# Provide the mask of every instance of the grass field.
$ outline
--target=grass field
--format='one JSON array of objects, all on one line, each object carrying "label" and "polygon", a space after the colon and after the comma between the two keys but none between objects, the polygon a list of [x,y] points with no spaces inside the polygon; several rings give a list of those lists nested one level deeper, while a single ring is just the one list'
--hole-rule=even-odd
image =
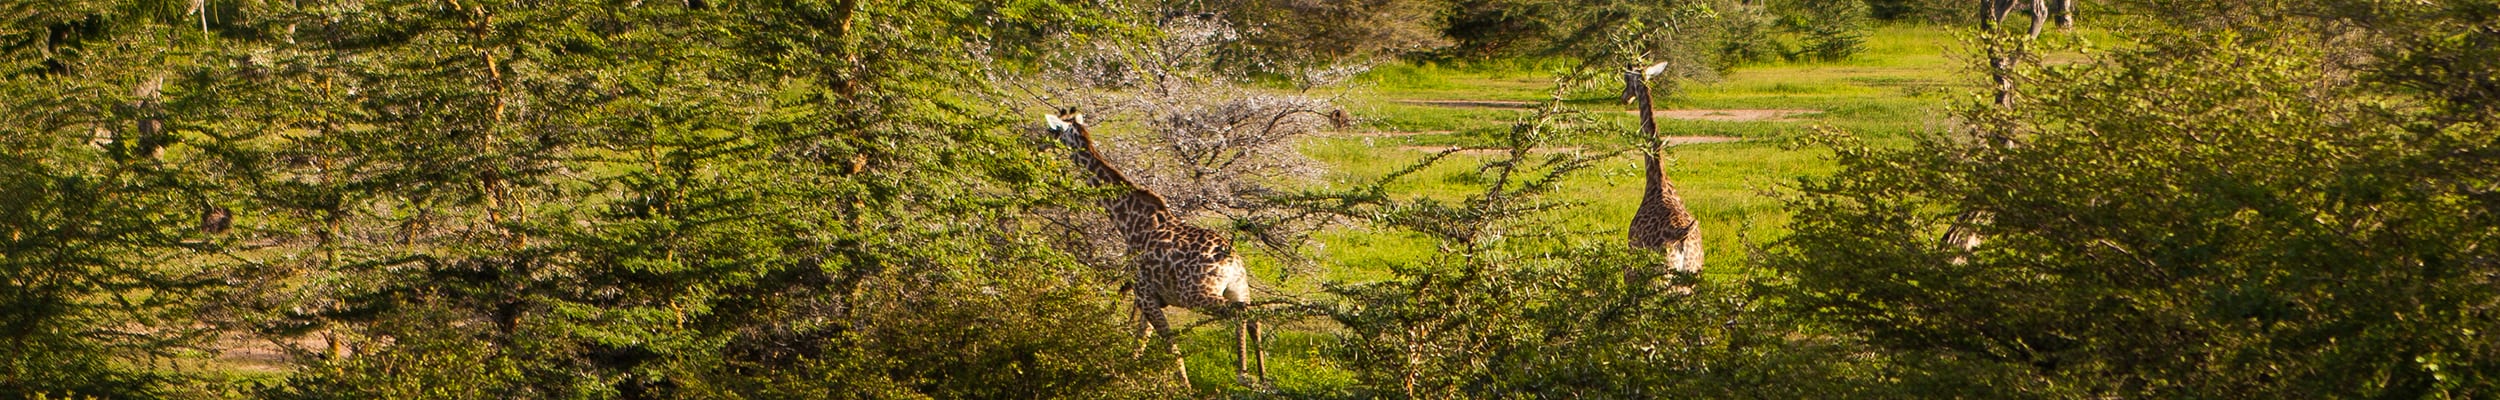
[{"label": "grass field", "polygon": [[[1792,139],[1820,126],[1839,128],[1885,143],[1942,126],[1945,108],[1959,96],[1977,96],[1954,49],[1960,45],[1951,30],[1928,26],[1885,26],[1872,31],[1864,53],[1842,62],[1753,65],[1737,68],[1714,81],[1681,83],[1680,92],[1658,94],[1660,113],[1712,117],[1717,120],[1660,118],[1660,131],[1666,136],[1710,136],[1742,138],[1736,141],[1672,146],[1669,175],[1702,223],[1713,266],[1741,259],[1740,232],[1755,245],[1783,236],[1789,216],[1773,193],[1802,178],[1830,172],[1829,151],[1794,145]],[[1527,105],[1556,99],[1624,132],[1636,129],[1634,116],[1619,99],[1620,85],[1611,79],[1556,93],[1555,66],[1524,61],[1461,65],[1387,65],[1367,73],[1341,103],[1362,122],[1345,133],[1307,139],[1304,153],[1328,165],[1330,185],[1367,182],[1423,158],[1432,147],[1481,144],[1475,133],[1501,130],[1532,114]],[[1292,296],[1311,292],[1321,281],[1358,282],[1387,278],[1389,266],[1416,262],[1435,254],[1429,238],[1344,227],[1322,233],[1322,275],[1275,283],[1281,271],[1274,261],[1253,259],[1254,274]],[[1583,205],[1560,212],[1567,229],[1617,241],[1638,202],[1641,175],[1637,153],[1628,153],[1567,180],[1560,192]],[[1345,385],[1352,376],[1320,361],[1315,354],[1330,342],[1326,326],[1287,325],[1268,344],[1272,383],[1292,393]],[[1192,332],[1185,345],[1193,381],[1201,391],[1232,389],[1231,330],[1211,326]],[[1456,199],[1482,189],[1469,178],[1482,155],[1461,155],[1462,159],[1447,160],[1392,187],[1400,195]],[[1631,134],[1573,138],[1558,146],[1619,149],[1636,144]],[[1781,118],[1738,120],[1745,112],[1714,112],[1710,110],[1795,110]],[[1724,267],[1706,272],[1705,279],[1725,279],[1739,272]]]},{"label": "grass field", "polygon": [[[1847,62],[1761,65],[1738,68],[1715,82],[1686,83],[1681,93],[1661,94],[1658,106],[1662,114],[1673,111],[1780,109],[1811,113],[1754,121],[1659,119],[1663,136],[1733,136],[1741,141],[1677,145],[1670,149],[1670,177],[1703,222],[1711,254],[1736,254],[1738,227],[1757,242],[1780,236],[1786,216],[1766,193],[1831,168],[1823,150],[1791,146],[1789,140],[1819,126],[1835,127],[1873,138],[1899,138],[1940,125],[1951,96],[1968,95],[1967,84],[1953,78],[1960,65],[1947,56],[1955,38],[1945,29],[1923,26],[1882,28],[1872,34],[1869,51]],[[1450,67],[1403,65],[1382,67],[1366,79],[1370,89],[1349,100],[1356,115],[1370,119],[1353,131],[1419,133],[1352,135],[1313,138],[1304,145],[1305,153],[1329,165],[1332,183],[1369,181],[1428,155],[1415,146],[1474,144],[1467,132],[1505,129],[1530,113],[1527,109],[1436,105],[1420,101],[1536,101],[1553,98],[1551,73],[1529,71],[1540,66],[1515,63]],[[1619,234],[1638,202],[1640,172],[1637,155],[1627,154],[1566,182],[1564,193],[1585,194],[1586,206],[1569,211],[1569,228]],[[1331,279],[1359,281],[1380,276],[1383,264],[1418,261],[1432,249],[1417,238],[1385,237],[1361,230],[1339,230],[1324,235]],[[1465,179],[1477,163],[1454,159],[1393,187],[1407,195],[1455,198],[1480,189]],[[1577,88],[1562,95],[1566,103],[1626,132],[1636,129],[1630,107],[1618,102],[1619,86]],[[1630,135],[1600,135],[1579,140],[1611,140],[1617,143],[1578,143],[1613,148],[1636,145]]]}]

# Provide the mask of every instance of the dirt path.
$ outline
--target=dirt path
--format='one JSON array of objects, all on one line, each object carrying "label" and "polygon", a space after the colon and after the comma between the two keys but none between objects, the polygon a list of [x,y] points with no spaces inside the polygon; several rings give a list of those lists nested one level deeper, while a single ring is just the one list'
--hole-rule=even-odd
[{"label": "dirt path", "polygon": [[271,343],[234,338],[228,338],[215,345],[219,350],[215,360],[236,370],[254,372],[281,372],[289,369],[293,362],[292,357]]},{"label": "dirt path", "polygon": [[[1820,110],[1798,109],[1697,109],[1693,110],[1657,110],[1656,115],[1661,118],[1688,120],[1697,120],[1731,122],[1754,121],[1785,121],[1799,115],[1814,114],[1824,112]],[[1624,111],[1628,113],[1637,115],[1637,111]]]},{"label": "dirt path", "polygon": [[1719,136],[1676,136],[1674,137],[1666,137],[1666,144],[1671,146],[1676,145],[1693,144],[1714,143],[1731,142],[1744,140],[1744,138]]},{"label": "dirt path", "polygon": [[[1658,117],[1670,119],[1730,122],[1759,121],[1786,121],[1800,115],[1823,113],[1823,110],[1803,109],[1681,109],[1679,110],[1656,110]],[[1467,108],[1491,108],[1522,109],[1538,107],[1539,103],[1524,101],[1490,100],[1445,100],[1401,99],[1394,101],[1405,104],[1442,107]],[[1625,110],[1626,113],[1638,113],[1633,110]]]},{"label": "dirt path", "polygon": [[[276,343],[239,334],[228,334],[220,336],[210,348],[217,353],[214,361],[236,371],[259,372],[283,372],[293,369],[297,364],[295,358]],[[331,344],[323,334],[309,334],[298,338],[288,339],[294,346],[318,352],[329,348]],[[336,349],[343,352],[353,352],[349,349]]]},{"label": "dirt path", "polygon": [[[1409,150],[1426,153],[1435,153],[1457,149],[1459,147],[1447,146],[1399,146],[1398,149]],[[1581,147],[1544,147],[1530,150],[1532,154],[1573,153],[1581,151]],[[1472,149],[1456,152],[1460,155],[1496,155],[1507,154],[1507,150],[1497,149]]]},{"label": "dirt path", "polygon": [[1322,132],[1316,135],[1322,137],[1378,137],[1382,138],[1391,137],[1400,137],[1426,135],[1445,134],[1455,133],[1455,131],[1443,130],[1437,131],[1419,131],[1411,132],[1389,131],[1349,132]]},{"label": "dirt path", "polygon": [[[1693,136],[1689,137],[1666,137],[1668,145],[1675,145],[1730,142],[1743,140],[1743,138],[1731,137],[1703,136]],[[1459,148],[1452,146],[1399,146],[1398,149],[1409,150],[1427,153],[1435,153]],[[1531,153],[1548,153],[1577,152],[1584,149],[1580,147],[1563,146],[1565,147],[1547,147],[1532,149]],[[1462,155],[1495,155],[1506,154],[1507,150],[1495,149],[1472,149],[1457,152]]]},{"label": "dirt path", "polygon": [[1534,108],[1538,106],[1537,102],[1521,101],[1483,100],[1434,100],[1412,99],[1400,99],[1395,102],[1417,105],[1444,107],[1477,108]]}]

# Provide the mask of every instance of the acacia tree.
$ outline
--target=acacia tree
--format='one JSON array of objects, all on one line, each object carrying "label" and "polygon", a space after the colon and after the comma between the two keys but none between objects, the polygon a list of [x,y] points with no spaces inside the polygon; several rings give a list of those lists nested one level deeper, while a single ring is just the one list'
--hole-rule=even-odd
[{"label": "acacia tree", "polygon": [[1980,3],[1979,38],[1985,51],[1986,65],[1984,69],[1993,85],[1995,102],[1998,107],[2010,108],[2015,106],[2018,95],[2016,71],[2024,63],[2037,61],[2033,49],[2049,17],[2045,10],[2045,0],[2034,0],[2029,4],[2033,19],[2026,33],[2017,34],[2003,30],[2004,21],[2017,9],[2025,5],[2018,0],[1988,0]]},{"label": "acacia tree", "polygon": [[[1769,264],[1793,278],[1787,305],[1864,337],[1889,357],[1904,390],[1932,395],[2138,397],[2488,397],[2500,350],[2482,335],[2500,323],[2489,286],[2500,271],[2490,185],[2497,170],[2489,151],[2457,147],[2500,140],[2488,111],[2495,97],[2477,88],[2496,76],[2488,63],[2459,61],[2489,54],[2493,33],[2476,31],[2434,40],[2431,31],[2489,20],[2487,0],[2395,7],[2340,2],[2236,8],[2246,16],[2193,16],[2163,10],[2214,6],[2203,2],[2151,3],[2141,17],[2153,25],[2122,51],[2076,66],[2017,69],[2029,81],[2021,108],[1969,104],[1956,113],[1984,138],[2004,138],[2019,146],[1973,145],[1959,138],[1931,137],[1906,150],[1839,145],[1840,173],[1804,184],[1793,235],[1778,243]],[[1975,212],[1993,217],[1967,226],[1989,239],[1974,248],[1937,245],[1931,240],[1957,216]]]},{"label": "acacia tree", "polygon": [[[1333,102],[1347,90],[1341,83],[1364,69],[1360,65],[1312,71],[1296,78],[1299,92],[1276,92],[1258,88],[1250,79],[1220,65],[1227,45],[1247,39],[1225,20],[1184,16],[1156,22],[1162,35],[1154,37],[1112,36],[1072,39],[1063,50],[1045,59],[1042,73],[1006,81],[1019,88],[1001,102],[1066,104],[1083,109],[1090,120],[1107,127],[1097,131],[1103,155],[1133,180],[1167,200],[1177,216],[1212,221],[1289,264],[1282,275],[1291,275],[1307,264],[1309,236],[1329,220],[1265,202],[1269,196],[1316,181],[1324,167],[1298,151],[1299,140],[1351,122]],[[1046,214],[1066,229],[1074,252],[1095,256],[1092,265],[1115,265],[1117,238],[1097,212]],[[1273,284],[1287,276],[1263,276],[1261,284]]]},{"label": "acacia tree", "polygon": [[[7,376],[11,392],[73,390],[86,394],[151,393],[133,358],[163,352],[202,323],[292,352],[303,368],[265,395],[280,397],[709,397],[756,394],[980,397],[1013,394],[1145,393],[1128,383],[1151,365],[1091,350],[1121,343],[1111,279],[1087,272],[1001,219],[1023,208],[1066,202],[1064,185],[996,108],[965,100],[983,95],[987,60],[1029,60],[1031,40],[1058,32],[1119,29],[1079,8],[1046,2],[795,2],[372,1],[343,3],[209,2],[186,14],[176,2],[66,2],[9,6],[8,57],[7,185],[33,190],[11,192],[8,266],[64,285],[11,286],[68,312],[12,321],[36,335],[5,357],[34,374]],[[214,301],[195,301],[193,270],[234,288]]]},{"label": "acacia tree", "polygon": [[1366,64],[1420,51],[1436,49],[1448,45],[1434,17],[1437,1],[1423,0],[1278,1],[1250,0],[1162,1],[1154,8],[1165,21],[1194,20],[1240,27],[1239,40],[1219,44],[1225,70],[1242,73],[1270,73],[1345,64]]},{"label": "acacia tree", "polygon": [[192,100],[199,94],[168,82],[183,82],[223,61],[204,28],[228,29],[230,24],[198,25],[171,2],[48,1],[0,4],[0,97],[0,181],[0,397],[69,396],[151,397],[168,395],[191,377],[162,370],[210,336],[197,315],[221,294],[232,266],[201,262],[219,247],[201,217],[216,189],[191,162],[208,156],[176,144],[191,139],[179,131],[195,121],[181,117],[208,111]]}]

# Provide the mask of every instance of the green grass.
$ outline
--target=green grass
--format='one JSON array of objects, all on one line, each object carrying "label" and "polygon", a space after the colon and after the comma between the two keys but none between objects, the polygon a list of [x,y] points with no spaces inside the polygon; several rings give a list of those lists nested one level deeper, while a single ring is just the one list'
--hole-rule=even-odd
[{"label": "green grass", "polygon": [[[1812,109],[1827,113],[1801,118],[1804,123],[1662,121],[1661,129],[1671,135],[1700,136],[1778,137],[1811,123],[1821,123],[1872,134],[1911,132],[1926,128],[1949,96],[1964,93],[1973,80],[1957,78],[1962,65],[1949,54],[1960,45],[1948,30],[1930,26],[1883,26],[1870,32],[1868,51],[1842,62],[1754,65],[1741,67],[1712,82],[1682,83],[1676,93],[1661,93],[1660,109]],[[1515,109],[1448,107],[1407,103],[1400,100],[1484,100],[1541,102],[1554,99],[1554,72],[1562,63],[1503,62],[1461,66],[1393,65],[1380,67],[1361,78],[1367,93],[1348,100],[1348,110],[1368,121],[1363,130],[1414,132],[1427,131],[1463,131],[1501,127],[1521,112]],[[1567,104],[1592,111],[1628,111],[1619,101],[1619,87],[1610,76],[1593,83],[1576,86],[1560,95]],[[1627,112],[1609,117],[1628,125],[1633,117]]]},{"label": "green grass", "polygon": [[[1843,129],[1884,143],[1943,126],[1945,106],[1978,93],[1955,51],[1965,46],[1945,27],[1907,25],[1880,27],[1869,33],[1866,51],[1847,61],[1742,66],[1715,81],[1682,83],[1678,92],[1660,95],[1659,109],[1800,109],[1821,111],[1784,120],[1731,122],[1660,119],[1661,133],[1672,136],[1734,136],[1746,141],[1682,145],[1671,148],[1670,177],[1701,221],[1713,268],[1704,274],[1707,279],[1731,279],[1743,252],[1738,236],[1758,246],[1784,236],[1790,216],[1779,200],[1767,193],[1834,170],[1825,150],[1781,145],[1819,125]],[[1521,108],[1438,106],[1411,102],[1418,100],[1514,101],[1542,102],[1554,99],[1554,62],[1507,61],[1464,65],[1387,65],[1360,77],[1360,90],[1343,104],[1363,121],[1355,132],[1434,132],[1394,137],[1339,135],[1307,139],[1302,151],[1331,168],[1326,184],[1340,188],[1373,180],[1422,158],[1426,153],[1404,146],[1457,146],[1483,143],[1478,133],[1504,129],[1530,112]],[[1254,275],[1292,296],[1310,296],[1322,282],[1364,282],[1390,278],[1392,266],[1417,264],[1440,253],[1433,242],[1417,235],[1346,226],[1320,233],[1322,273],[1275,282],[1281,271],[1272,260],[1253,259]],[[1563,182],[1561,199],[1582,204],[1552,215],[1563,229],[1599,240],[1618,240],[1638,201],[1641,174],[1637,154],[1627,153]],[[1333,328],[1320,324],[1287,325],[1269,345],[1272,383],[1285,390],[1300,391],[1342,386],[1353,378],[1317,359]],[[1232,390],[1232,330],[1211,325],[1190,333],[1185,345],[1193,380],[1201,391]],[[1462,155],[1392,185],[1394,195],[1458,199],[1481,190],[1472,174],[1486,156]],[[1566,105],[1589,112],[1602,122],[1629,131],[1636,119],[1619,100],[1619,85],[1609,80],[1574,88],[1559,95]],[[1619,148],[1634,144],[1630,135],[1598,135],[1557,144]],[[2066,40],[2091,40],[2095,32],[2066,36]],[[2077,58],[2072,54],[2051,54],[2050,60]]]},{"label": "green grass", "polygon": [[[1821,111],[1778,121],[1715,121],[1660,119],[1661,133],[1672,136],[1734,136],[1749,141],[1680,145],[1671,149],[1670,177],[1703,222],[1710,254],[1738,255],[1737,233],[1741,231],[1758,244],[1784,233],[1786,215],[1765,192],[1832,169],[1820,150],[1791,148],[1779,144],[1821,125],[1879,138],[1899,138],[1940,125],[1945,105],[1955,96],[1969,93],[1969,83],[1955,76],[1962,69],[1949,54],[1958,43],[1951,32],[1938,26],[1884,26],[1870,32],[1867,52],[1843,62],[1754,65],[1738,68],[1716,81],[1681,84],[1682,90],[1659,98],[1661,110],[1712,109],[1793,109]],[[1482,144],[1466,133],[1504,129],[1529,113],[1523,109],[1439,106],[1407,102],[1417,100],[1542,101],[1552,99],[1554,63],[1505,62],[1463,66],[1397,65],[1382,67],[1363,77],[1368,91],[1348,100],[1352,112],[1368,120],[1355,131],[1404,132],[1455,131],[1402,137],[1321,137],[1305,143],[1304,153],[1329,165],[1331,185],[1365,182],[1418,160],[1425,153],[1400,147]],[[1640,173],[1636,155],[1629,154],[1566,181],[1561,192],[1586,205],[1563,213],[1565,228],[1618,235],[1637,203]],[[1327,278],[1354,281],[1382,277],[1387,264],[1418,261],[1436,252],[1426,240],[1351,228],[1321,235],[1330,269]],[[1446,161],[1391,188],[1403,195],[1456,199],[1478,190],[1468,178],[1478,164],[1464,158]],[[1635,116],[1619,100],[1619,89],[1604,82],[1564,92],[1564,102],[1624,131],[1634,130]],[[1628,135],[1599,135],[1560,145],[1591,145],[1612,149],[1635,144]]]}]

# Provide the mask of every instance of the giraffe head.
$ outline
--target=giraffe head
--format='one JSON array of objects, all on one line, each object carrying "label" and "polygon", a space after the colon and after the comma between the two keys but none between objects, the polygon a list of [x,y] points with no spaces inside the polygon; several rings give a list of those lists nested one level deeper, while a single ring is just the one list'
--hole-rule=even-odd
[{"label": "giraffe head", "polygon": [[1086,122],[1083,115],[1077,112],[1074,107],[1059,109],[1060,114],[1046,115],[1046,125],[1051,134],[1063,144],[1075,150],[1084,151],[1091,147],[1091,139],[1086,127]]},{"label": "giraffe head", "polygon": [[1627,103],[1635,102],[1637,93],[1647,92],[1648,88],[1646,80],[1664,71],[1668,65],[1665,61],[1645,67],[1635,64],[1629,65],[1621,72],[1626,85],[1622,95],[1622,100]]}]

